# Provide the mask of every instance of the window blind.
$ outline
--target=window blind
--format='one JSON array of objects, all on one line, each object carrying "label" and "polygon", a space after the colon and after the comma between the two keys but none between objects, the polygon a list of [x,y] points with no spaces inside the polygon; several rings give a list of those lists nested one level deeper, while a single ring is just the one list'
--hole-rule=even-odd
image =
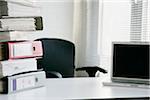
[{"label": "window blind", "polygon": [[133,41],[147,41],[148,39],[147,23],[148,13],[147,14],[148,10],[148,0],[131,0],[131,20],[130,35],[130,40]]}]

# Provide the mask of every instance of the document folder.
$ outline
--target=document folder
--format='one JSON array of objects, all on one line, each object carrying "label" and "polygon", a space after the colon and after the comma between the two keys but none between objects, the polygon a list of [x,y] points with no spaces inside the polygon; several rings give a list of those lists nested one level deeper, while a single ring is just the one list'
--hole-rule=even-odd
[{"label": "document folder", "polygon": [[16,41],[14,42],[1,42],[0,45],[0,50],[1,48],[0,53],[0,60],[4,60],[13,59],[22,58],[37,57],[41,57],[43,54],[42,44],[41,41]]},{"label": "document folder", "polygon": [[0,31],[30,31],[43,30],[43,21],[41,16],[32,16],[18,17],[10,17],[7,16],[0,18]]},{"label": "document folder", "polygon": [[33,72],[21,74],[11,76],[5,77],[0,80],[0,92],[6,94],[13,93],[15,92],[27,90],[35,88],[44,86],[45,80],[46,80],[45,73],[44,71],[36,71],[38,72]]},{"label": "document folder", "polygon": [[10,60],[0,61],[0,78],[3,77],[7,76],[11,76],[11,75],[20,73],[29,71],[33,71],[37,70],[37,60],[34,58],[29,58],[27,59],[22,59]]}]

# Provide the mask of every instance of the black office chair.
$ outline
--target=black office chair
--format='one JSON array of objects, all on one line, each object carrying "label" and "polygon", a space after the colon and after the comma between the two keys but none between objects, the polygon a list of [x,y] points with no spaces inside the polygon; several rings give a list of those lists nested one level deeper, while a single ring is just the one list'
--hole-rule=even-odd
[{"label": "black office chair", "polygon": [[74,68],[75,70],[74,63],[75,47],[73,43],[62,39],[48,38],[43,38],[39,39],[36,40],[40,40],[42,42],[43,50],[43,56],[42,58],[37,60],[38,65],[38,69],[44,68],[43,69],[46,73],[46,77],[49,78],[57,78],[64,77],[62,78],[69,77],[73,77],[74,75]]},{"label": "black office chair", "polygon": [[[43,56],[42,58],[37,60],[38,65],[38,69],[42,69],[41,68],[46,72],[46,77],[49,78],[57,78],[64,77],[62,78],[69,77],[74,77],[74,71],[75,67],[74,63],[75,57],[75,45],[71,42],[62,39],[50,38],[43,38],[39,39],[36,40],[40,40],[42,42],[43,50]],[[88,73],[89,77],[95,77],[95,73],[98,71],[105,73],[107,73],[107,71],[101,68],[94,66],[87,66],[89,67],[85,67],[77,68],[76,71],[81,71],[85,70]]]}]

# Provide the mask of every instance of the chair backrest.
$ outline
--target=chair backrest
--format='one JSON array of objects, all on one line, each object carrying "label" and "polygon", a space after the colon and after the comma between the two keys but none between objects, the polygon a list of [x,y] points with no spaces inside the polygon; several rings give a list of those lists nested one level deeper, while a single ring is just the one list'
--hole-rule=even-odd
[{"label": "chair backrest", "polygon": [[38,61],[38,65],[39,67],[37,68],[41,68],[42,67],[46,72],[51,71],[60,72],[58,73],[62,74],[62,77],[73,77],[74,75],[74,70],[75,66],[74,68],[75,51],[75,47],[73,43],[62,39],[48,38],[43,38],[39,39],[36,39],[42,41],[43,51],[43,55],[42,59],[39,59]]}]

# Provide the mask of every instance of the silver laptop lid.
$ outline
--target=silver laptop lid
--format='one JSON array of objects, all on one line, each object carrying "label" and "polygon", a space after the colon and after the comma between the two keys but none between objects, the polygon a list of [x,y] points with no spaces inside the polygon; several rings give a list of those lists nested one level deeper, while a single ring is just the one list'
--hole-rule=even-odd
[{"label": "silver laptop lid", "polygon": [[112,81],[118,82],[137,83],[146,84],[150,84],[150,76],[149,71],[150,65],[149,61],[150,61],[149,57],[150,55],[150,43],[144,42],[137,43],[127,42],[113,42],[112,47],[113,45],[112,62],[112,78],[111,76]]}]

